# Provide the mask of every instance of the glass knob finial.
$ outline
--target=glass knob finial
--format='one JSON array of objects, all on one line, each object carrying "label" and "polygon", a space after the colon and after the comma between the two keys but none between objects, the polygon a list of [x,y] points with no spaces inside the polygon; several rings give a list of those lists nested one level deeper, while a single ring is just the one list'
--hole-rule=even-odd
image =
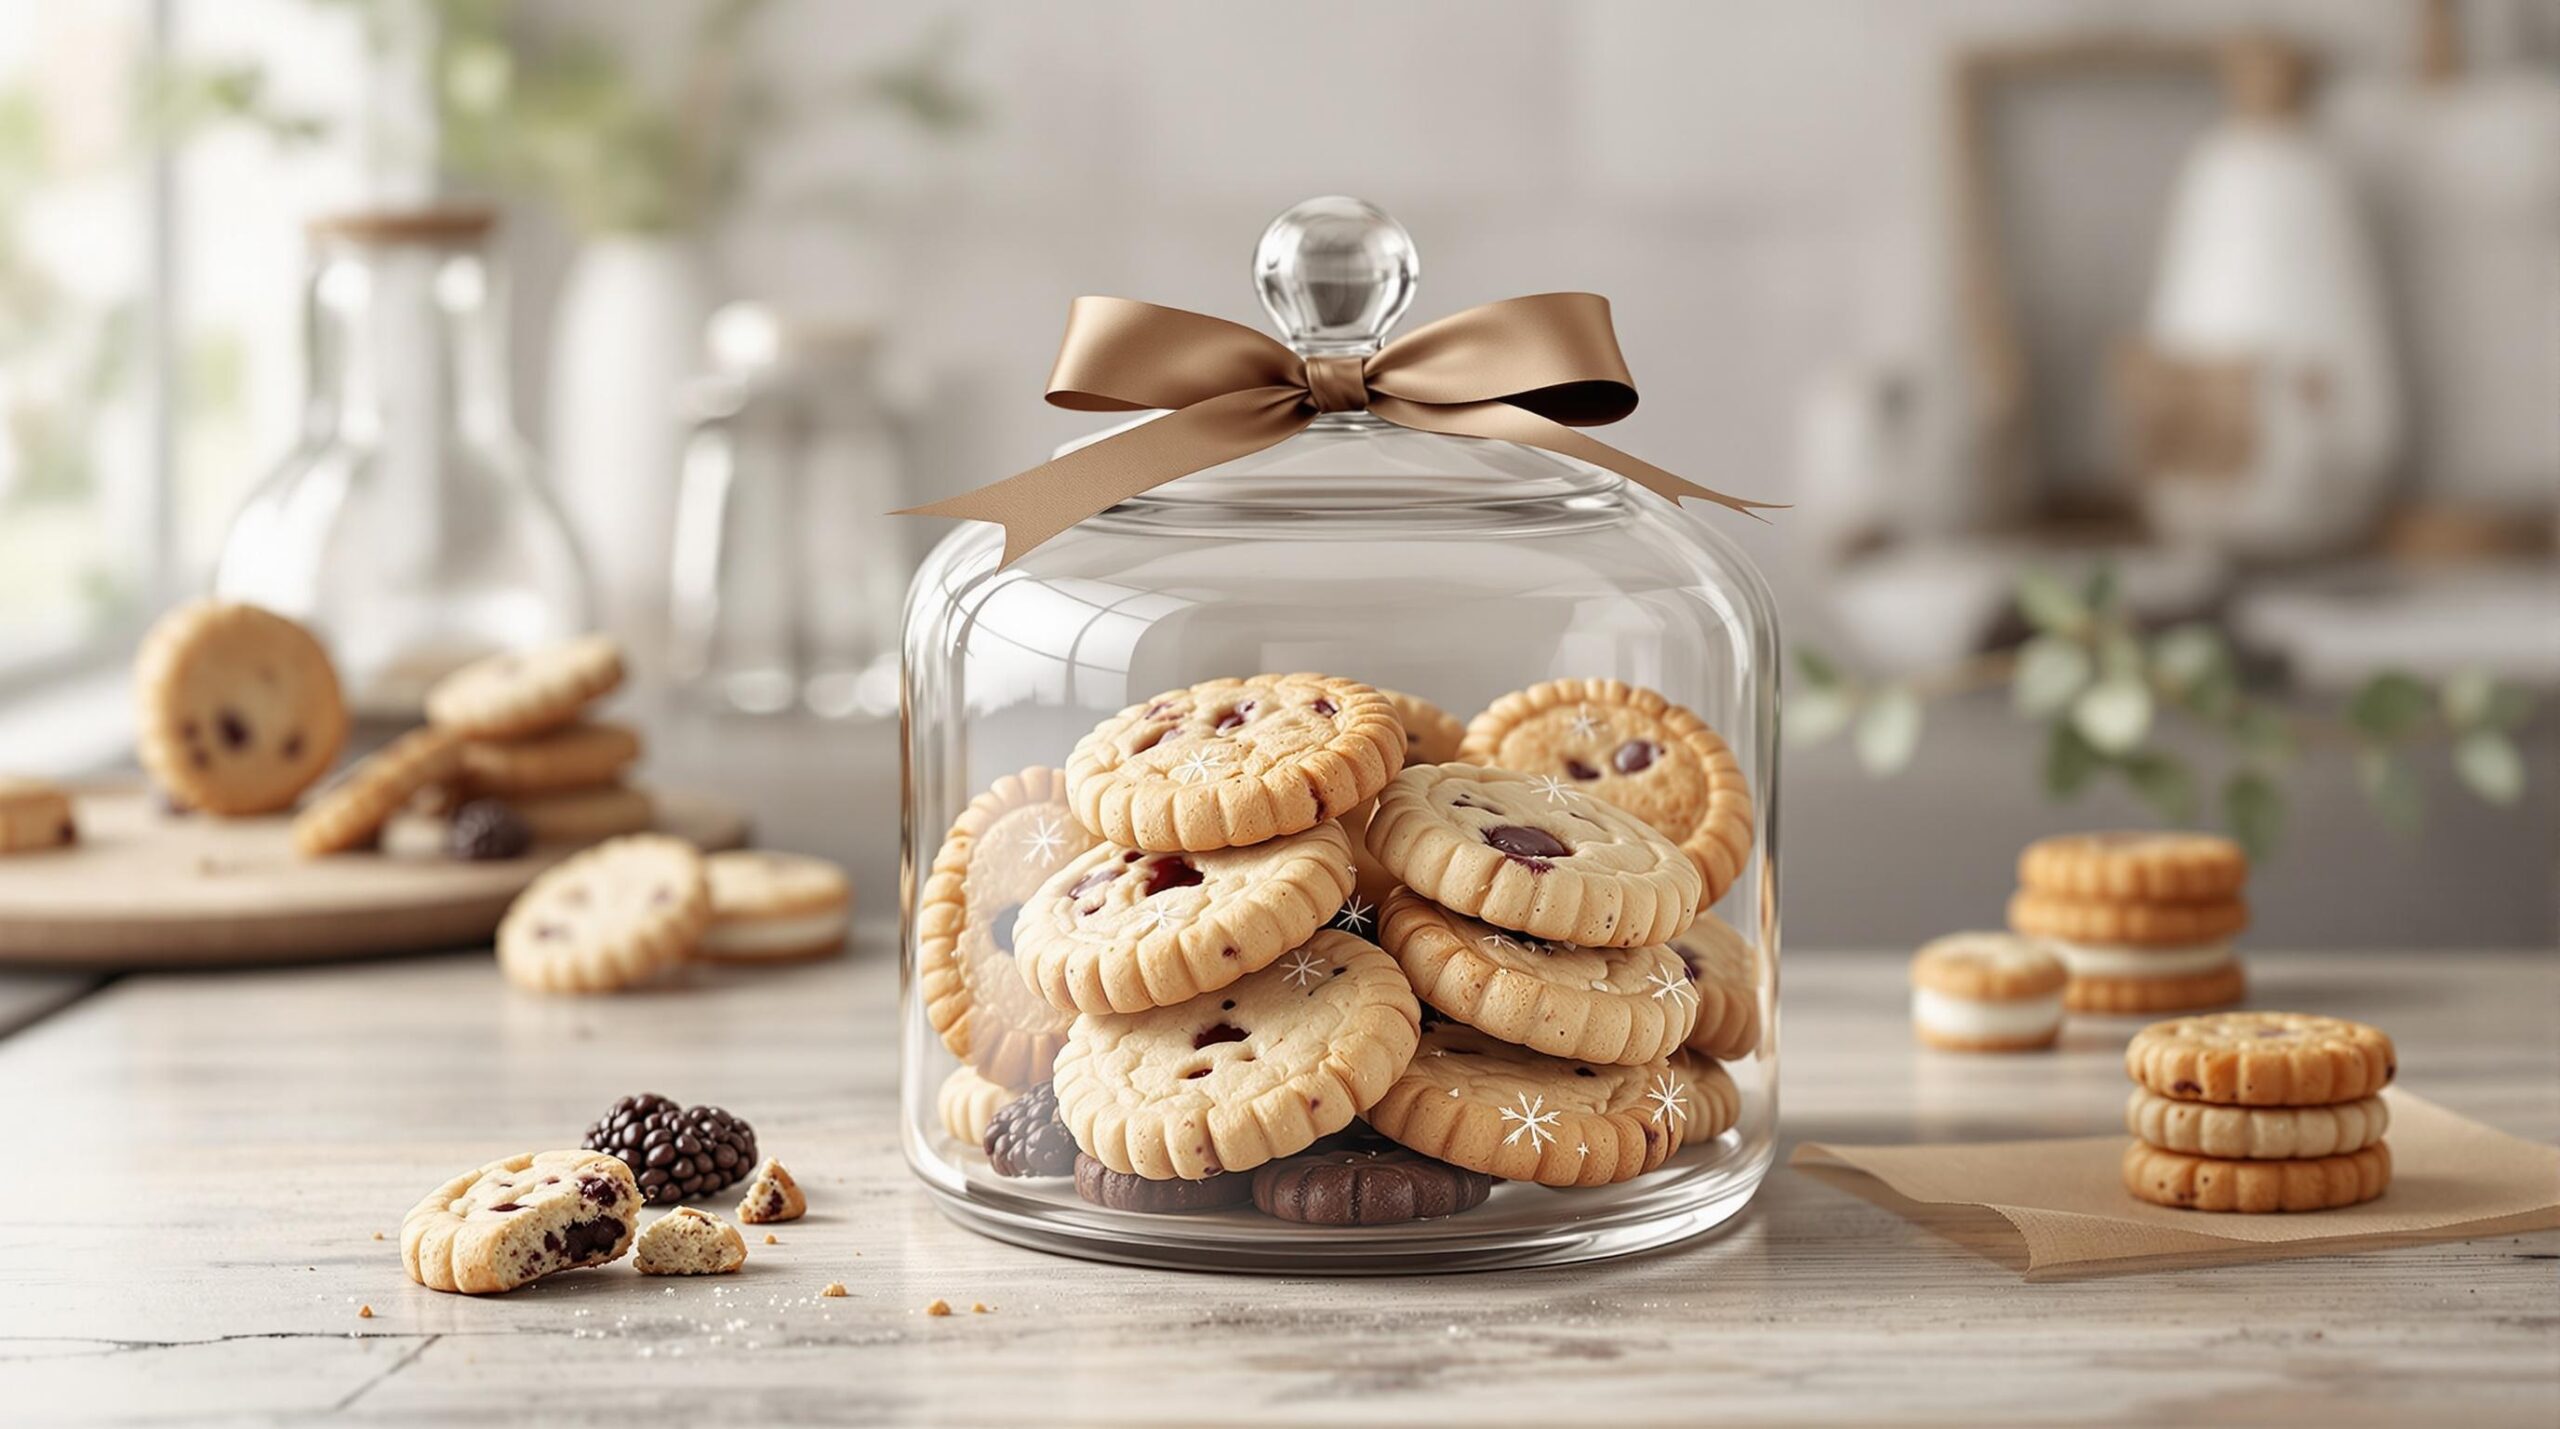
[{"label": "glass knob finial", "polygon": [[1418,254],[1405,228],[1377,206],[1346,196],[1325,196],[1301,202],[1275,218],[1263,234],[1255,253],[1254,274],[1263,304],[1286,341],[1302,354],[1373,352],[1410,304],[1419,274]]}]

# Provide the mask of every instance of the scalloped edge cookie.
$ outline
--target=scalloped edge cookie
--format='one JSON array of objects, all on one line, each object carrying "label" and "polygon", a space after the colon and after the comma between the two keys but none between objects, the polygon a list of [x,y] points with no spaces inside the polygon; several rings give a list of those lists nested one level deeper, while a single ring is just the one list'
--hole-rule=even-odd
[{"label": "scalloped edge cookie", "polygon": [[[1069,801],[1083,825],[1111,844],[1154,852],[1199,852],[1258,844],[1346,814],[1375,795],[1402,768],[1406,736],[1389,700],[1368,684],[1315,673],[1216,678],[1133,704],[1101,723],[1077,743],[1065,767]],[[1270,753],[1232,735],[1263,713],[1247,706],[1285,693],[1309,695],[1305,708],[1334,723],[1322,741]],[[1191,751],[1182,762],[1162,771],[1143,760],[1168,744]]]},{"label": "scalloped edge cookie", "polygon": [[2139,1030],[2126,1046],[2126,1072],[2138,1084],[2167,1098],[2236,1106],[2318,1106],[2354,1101],[2376,1094],[2396,1077],[2396,1052],[2390,1036],[2366,1024],[2318,1015],[2270,1011],[2224,1013],[2164,1021]]},{"label": "scalloped edge cookie", "polygon": [[2230,1160],[2193,1156],[2134,1141],[2128,1145],[2122,1164],[2123,1185],[2135,1198],[2160,1206],[2211,1212],[2264,1213],[2304,1213],[2343,1208],[2376,1199],[2389,1189],[2393,1166],[2387,1142],[2379,1142],[2352,1153],[2311,1159],[2272,1161]]},{"label": "scalloped edge cookie", "polygon": [[1388,899],[1379,941],[1402,968],[1422,1001],[1452,1018],[1505,1041],[1569,1060],[1645,1066],[1664,1059],[1690,1036],[1701,1002],[1681,956],[1666,944],[1614,949],[1559,945],[1513,934],[1435,905],[1408,890],[1399,890]]}]

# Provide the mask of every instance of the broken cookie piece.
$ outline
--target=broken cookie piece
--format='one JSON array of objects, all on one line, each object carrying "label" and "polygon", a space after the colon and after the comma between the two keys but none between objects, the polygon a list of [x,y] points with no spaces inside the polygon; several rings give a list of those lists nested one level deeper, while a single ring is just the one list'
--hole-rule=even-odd
[{"label": "broken cookie piece", "polygon": [[412,1279],[427,1288],[471,1294],[501,1293],[555,1272],[606,1264],[630,1248],[642,1198],[630,1170],[610,1154],[579,1150],[520,1154],[462,1174],[422,1199],[402,1222],[403,1263]]},{"label": "broken cookie piece", "polygon": [[654,1221],[641,1232],[634,1247],[634,1266],[643,1275],[687,1275],[726,1274],[740,1269],[748,1255],[743,1239],[736,1227],[711,1214],[681,1206]]},{"label": "broken cookie piece", "polygon": [[806,1200],[793,1178],[777,1159],[768,1157],[758,1167],[736,1210],[737,1220],[749,1224],[765,1224],[796,1220],[806,1213]]}]

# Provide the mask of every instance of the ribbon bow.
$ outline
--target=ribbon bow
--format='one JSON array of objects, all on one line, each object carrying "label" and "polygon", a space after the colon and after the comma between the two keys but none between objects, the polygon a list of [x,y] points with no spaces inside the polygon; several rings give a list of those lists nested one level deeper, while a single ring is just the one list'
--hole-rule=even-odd
[{"label": "ribbon bow", "polygon": [[1692,496],[1747,514],[1776,504],[1734,497],[1700,486],[1573,430],[1615,422],[1631,412],[1639,400],[1614,336],[1607,299],[1590,293],[1553,293],[1517,298],[1469,309],[1414,330],[1367,357],[1305,357],[1252,328],[1200,314],[1126,299],[1088,296],[1075,299],[1045,397],[1053,405],[1077,411],[1118,412],[1168,408],[1167,415],[966,494],[899,512],[990,521],[1005,527],[1004,566],[1078,522],[1164,483],[1280,443],[1324,413],[1361,410],[1404,428],[1527,444],[1612,470],[1673,502]]}]

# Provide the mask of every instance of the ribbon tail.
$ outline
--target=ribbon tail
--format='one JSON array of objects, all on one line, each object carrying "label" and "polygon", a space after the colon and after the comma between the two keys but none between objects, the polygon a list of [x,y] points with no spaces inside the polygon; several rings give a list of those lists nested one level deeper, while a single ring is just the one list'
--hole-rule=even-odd
[{"label": "ribbon tail", "polygon": [[1683,497],[1707,501],[1757,519],[1759,510],[1786,509],[1786,505],[1733,496],[1694,483],[1569,427],[1500,400],[1439,405],[1374,395],[1368,408],[1372,414],[1401,426],[1438,433],[1494,439],[1533,446],[1608,469],[1677,504]]},{"label": "ribbon tail", "polygon": [[1009,477],[958,496],[892,513],[978,520],[1002,525],[1007,536],[999,570],[1073,525],[1169,481],[1270,447],[1301,430],[1313,417],[1299,388],[1261,387],[1226,393],[1188,406]]}]

